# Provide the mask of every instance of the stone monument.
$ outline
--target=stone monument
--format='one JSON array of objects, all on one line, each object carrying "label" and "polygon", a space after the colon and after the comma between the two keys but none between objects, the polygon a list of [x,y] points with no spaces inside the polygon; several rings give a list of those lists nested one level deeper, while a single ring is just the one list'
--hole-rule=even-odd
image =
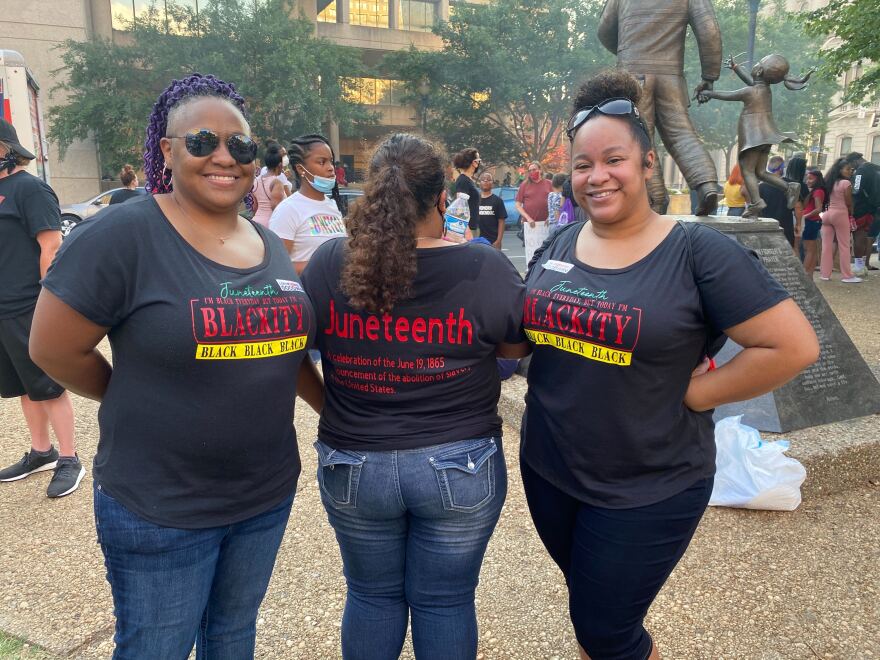
[{"label": "stone monument", "polygon": [[[819,339],[821,351],[819,360],[787,384],[768,394],[746,401],[723,405],[716,409],[715,420],[734,415],[743,415],[743,423],[763,431],[782,433],[807,427],[864,416],[880,412],[880,385],[818,288],[807,276],[775,220],[765,219],[744,222],[738,218],[678,216],[683,221],[700,221],[716,228],[757,253],[771,274],[786,288],[812,325]],[[715,359],[720,365],[728,361],[742,348],[730,339]]]}]

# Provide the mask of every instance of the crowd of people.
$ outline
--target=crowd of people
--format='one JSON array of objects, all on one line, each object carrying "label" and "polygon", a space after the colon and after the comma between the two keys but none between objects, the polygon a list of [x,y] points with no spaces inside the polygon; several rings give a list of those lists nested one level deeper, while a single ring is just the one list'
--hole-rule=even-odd
[{"label": "crowd of people", "polygon": [[[475,241],[445,241],[446,159],[426,138],[400,133],[383,140],[369,160],[362,198],[345,215],[337,204],[339,173],[333,148],[320,134],[265,148],[261,175],[243,99],[229,83],[199,73],[172,82],[152,108],[143,166],[149,194],[112,206],[77,226],[61,246],[49,190],[20,169],[29,156],[5,127],[0,134],[0,226],[22,246],[19,298],[0,297],[1,395],[21,397],[34,445],[17,468],[20,477],[75,458],[66,389],[100,402],[93,486],[95,523],[115,606],[115,658],[187,658],[253,658],[257,616],[291,512],[300,475],[300,454],[292,413],[298,396],[320,415],[315,451],[321,500],[339,547],[347,589],[341,624],[341,654],[347,660],[392,660],[399,656],[409,627],[417,659],[474,660],[479,642],[474,598],[482,561],[508,492],[497,360],[531,356],[519,462],[531,519],[569,590],[569,612],[582,658],[659,658],[659,649],[643,625],[648,608],[686,549],[707,506],[716,465],[712,410],[720,404],[752,398],[780,386],[818,358],[818,341],[806,317],[753,253],[706,225],[678,222],[651,210],[648,192],[657,158],[639,112],[640,84],[623,70],[593,76],[577,91],[568,128],[572,175],[544,178],[540,163],[531,163],[516,198],[530,255],[524,279],[500,250],[505,211],[476,148],[456,154],[457,188],[467,192]],[[711,359],[729,336],[744,349],[718,369]],[[47,443],[50,422],[63,448],[59,458]],[[239,214],[245,200],[254,210],[254,221]],[[97,345],[109,338],[112,364]]]},{"label": "crowd of people", "polygon": [[[869,271],[878,270],[870,261],[880,230],[880,167],[866,160],[861,153],[853,152],[836,160],[824,174],[819,168],[809,167],[803,155],[795,154],[787,162],[780,156],[770,157],[767,166],[768,173],[779,175],[786,184],[798,184],[799,192],[793,203],[775,186],[762,182],[757,189],[765,205],[760,215],[778,220],[787,240],[803,263],[806,274],[812,279],[816,270],[820,270],[820,279],[827,281],[831,279],[833,270],[840,270],[842,283],[860,283]],[[750,199],[739,166],[735,164],[724,186],[723,203],[729,216],[741,216]]]}]

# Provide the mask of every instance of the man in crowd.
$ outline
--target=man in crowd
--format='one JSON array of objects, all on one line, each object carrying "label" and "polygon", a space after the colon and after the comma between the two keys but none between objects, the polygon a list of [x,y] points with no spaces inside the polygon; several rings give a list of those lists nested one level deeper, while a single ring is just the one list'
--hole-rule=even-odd
[{"label": "man in crowd", "polygon": [[478,225],[480,237],[484,238],[497,249],[501,250],[507,212],[503,200],[492,192],[494,184],[494,177],[490,172],[486,171],[479,176],[480,197],[478,208]]},{"label": "man in crowd", "polygon": [[873,244],[880,232],[880,167],[865,160],[861,153],[854,152],[846,155],[846,160],[855,170],[853,177],[853,213],[857,226],[853,239],[855,261],[854,275],[863,276],[870,270],[879,270],[870,264]]},{"label": "man in crowd", "polygon": [[[31,448],[20,461],[0,471],[0,481],[15,481],[41,471],[55,471],[46,491],[49,497],[60,497],[75,491],[86,472],[75,453],[73,408],[69,395],[34,364],[29,357],[28,344],[34,309],[40,290],[40,281],[45,275],[61,243],[60,212],[57,197],[48,185],[24,169],[36,157],[21,145],[14,127],[0,118],[0,397],[9,398],[18,397],[31,438]],[[50,439],[50,425],[59,444],[59,449],[54,449]]]}]

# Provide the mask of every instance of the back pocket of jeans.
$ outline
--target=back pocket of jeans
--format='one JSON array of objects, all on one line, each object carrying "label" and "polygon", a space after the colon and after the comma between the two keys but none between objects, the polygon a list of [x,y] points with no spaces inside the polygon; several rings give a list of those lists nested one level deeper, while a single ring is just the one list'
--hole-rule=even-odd
[{"label": "back pocket of jeans", "polygon": [[444,509],[454,511],[471,512],[480,508],[492,500],[495,493],[495,461],[490,459],[499,451],[494,437],[456,443],[454,447],[429,458],[430,463],[436,472]]},{"label": "back pocket of jeans", "polygon": [[361,470],[366,457],[353,451],[333,448],[318,440],[313,444],[318,454],[318,480],[322,494],[331,500],[334,505],[341,507],[356,507],[357,491]]}]

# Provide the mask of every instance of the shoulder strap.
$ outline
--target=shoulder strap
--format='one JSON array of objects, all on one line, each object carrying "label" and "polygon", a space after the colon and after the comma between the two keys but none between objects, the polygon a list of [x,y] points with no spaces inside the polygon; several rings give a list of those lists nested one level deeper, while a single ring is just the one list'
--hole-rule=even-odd
[{"label": "shoulder strap", "polygon": [[583,226],[584,222],[578,222],[565,225],[561,227],[549,237],[545,241],[534,253],[533,257],[527,266],[525,278],[528,278],[532,269],[540,260],[544,252],[552,246],[564,233],[569,231],[573,228]]}]

